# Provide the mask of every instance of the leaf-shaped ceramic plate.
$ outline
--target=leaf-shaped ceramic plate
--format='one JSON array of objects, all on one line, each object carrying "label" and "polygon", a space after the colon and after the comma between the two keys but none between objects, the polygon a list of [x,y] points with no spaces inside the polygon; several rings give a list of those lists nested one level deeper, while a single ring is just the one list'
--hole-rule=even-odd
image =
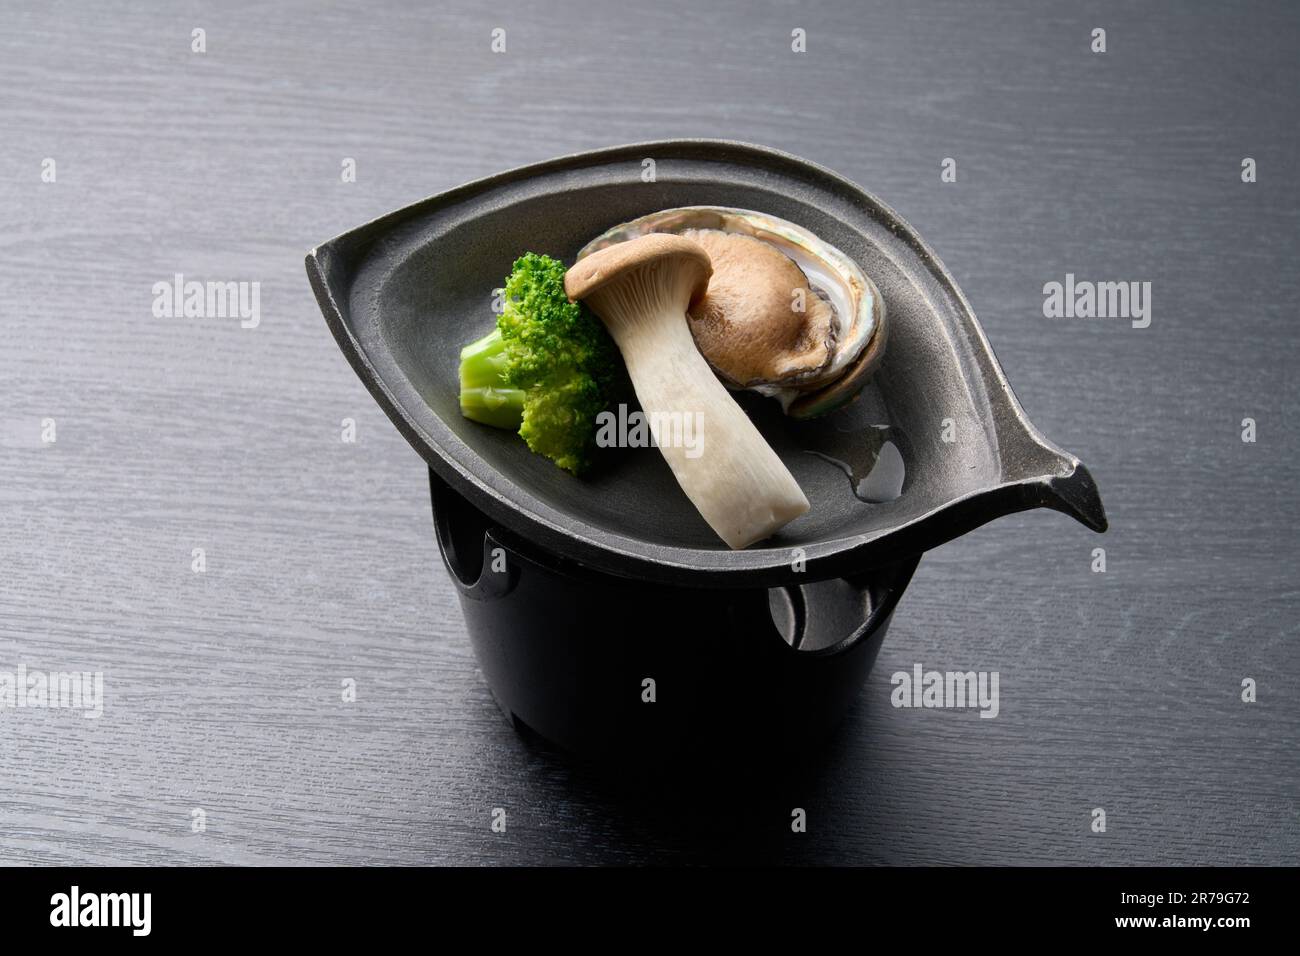
[{"label": "leaf-shaped ceramic plate", "polygon": [[[319,304],[338,343],[375,398],[433,470],[501,526],[562,558],[644,580],[699,586],[762,586],[846,576],[932,548],[1001,515],[1036,507],[1055,508],[1102,532],[1105,513],[1090,473],[1078,460],[1047,441],[1025,417],[964,295],[937,257],[906,222],[872,195],[832,172],[782,152],[735,142],[684,140],[635,144],[564,157],[473,182],[399,210],[320,245],[307,255],[307,269]],[[878,286],[886,303],[888,342],[883,362],[858,402],[811,426],[787,421],[773,401],[745,395],[741,402],[805,490],[812,510],[767,541],[735,553],[719,541],[679,489],[656,449],[604,450],[594,475],[578,480],[529,450],[518,436],[464,419],[458,407],[458,348],[491,330],[493,294],[523,251],[543,252],[571,263],[582,245],[611,226],[660,209],[694,205],[728,206],[760,211],[801,224],[857,261]],[[642,179],[651,159],[654,181]],[[904,476],[897,492],[899,458]]]}]

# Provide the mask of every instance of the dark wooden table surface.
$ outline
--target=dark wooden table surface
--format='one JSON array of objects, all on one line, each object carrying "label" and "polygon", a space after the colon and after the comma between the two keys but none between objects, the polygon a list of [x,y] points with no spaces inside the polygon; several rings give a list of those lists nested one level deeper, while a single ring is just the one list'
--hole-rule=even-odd
[{"label": "dark wooden table surface", "polygon": [[[1300,12],[1289,4],[804,3],[180,4],[5,2],[0,34],[0,671],[103,671],[104,716],[94,721],[66,709],[0,709],[0,863],[569,863],[745,860],[852,863],[1287,863],[1300,851],[1298,800],[1297,359]],[[466,180],[582,148],[676,136],[735,138],[783,148],[835,169],[888,201],[932,243],[968,294],[1030,418],[1094,469],[1113,525],[1103,539],[1047,511],[1000,520],[927,555],[901,606],[870,683],[827,751],[773,792],[664,799],[635,795],[518,738],[500,717],[479,675],[431,532],[425,467],[363,390],[329,336],[303,274],[304,251],[353,225]],[[891,672],[925,667],[1000,671],[1000,717],[890,707]],[[1152,325],[1043,318],[1043,285],[1065,277],[1152,282]],[[261,323],[154,317],[152,286],[173,276],[261,283]],[[808,832],[789,832],[793,806],[807,809]],[[507,809],[507,832],[491,831],[492,808]],[[956,159],[957,182],[940,182],[944,158]],[[1257,182],[1242,182],[1243,158],[1257,161]],[[1106,833],[1092,832],[1093,808],[1107,811]],[[356,420],[356,443],[340,440],[344,418]],[[1245,417],[1256,420],[1257,442],[1241,441]],[[505,29],[506,52],[491,52],[493,29]],[[1096,27],[1106,29],[1106,53],[1091,52]],[[1106,548],[1106,573],[1091,571],[1097,546]]]}]

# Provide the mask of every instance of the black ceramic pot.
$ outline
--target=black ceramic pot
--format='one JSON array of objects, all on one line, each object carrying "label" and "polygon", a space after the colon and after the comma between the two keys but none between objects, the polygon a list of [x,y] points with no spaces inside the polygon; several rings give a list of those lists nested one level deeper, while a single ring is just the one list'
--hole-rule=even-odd
[{"label": "black ceramic pot", "polygon": [[502,712],[521,731],[527,730],[573,754],[603,762],[650,766],[703,764],[766,751],[791,751],[821,740],[849,708],[872,667],[897,604],[919,561],[916,556],[857,577],[771,588],[710,589],[673,586],[615,576],[550,554],[500,527],[431,471],[430,478],[435,528],[446,567],[456,585],[469,635],[485,678]]},{"label": "black ceramic pot", "polygon": [[[920,554],[1001,515],[1036,507],[1062,511],[1098,532],[1106,528],[1105,512],[1088,469],[1039,433],[1023,412],[969,304],[936,254],[892,209],[850,181],[789,154],[741,143],[685,140],[629,145],[564,157],[467,184],[383,217],[324,243],[306,256],[309,277],[327,323],[356,373],[430,468],[438,533],[486,679],[511,720],[572,751],[595,756],[734,748],[742,741],[813,740],[840,718],[865,678]],[[530,451],[517,435],[464,419],[458,405],[458,351],[492,327],[491,294],[525,250],[573,261],[578,249],[611,226],[667,207],[739,206],[796,222],[853,258],[876,283],[885,302],[888,339],[883,360],[856,402],[814,436],[799,431],[773,402],[746,395],[740,403],[810,498],[811,511],[743,552],[726,549],[682,494],[661,456],[647,449],[608,451],[597,472],[579,481]],[[861,501],[852,464],[883,425],[902,453],[906,474],[900,495],[882,504]],[[647,159],[655,160],[656,180],[640,178]],[[643,702],[647,680],[654,681],[654,703]]]}]

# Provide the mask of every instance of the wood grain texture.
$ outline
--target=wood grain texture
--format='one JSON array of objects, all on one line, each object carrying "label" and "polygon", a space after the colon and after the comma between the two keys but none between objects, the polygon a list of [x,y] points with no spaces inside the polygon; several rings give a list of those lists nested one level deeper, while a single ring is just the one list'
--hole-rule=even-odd
[{"label": "wood grain texture", "polygon": [[[5,3],[0,47],[0,669],[103,670],[105,717],[50,710],[0,710],[0,863],[589,863],[747,861],[863,863],[1289,863],[1300,852],[1297,539],[1297,183],[1300,13],[1290,4],[1090,4],[740,3],[251,4]],[[1113,525],[1104,539],[1047,512],[1004,519],[929,554],[903,601],[869,686],[832,743],[770,792],[691,800],[631,794],[518,738],[499,716],[478,674],[431,531],[425,470],[350,371],[329,336],[302,273],[307,248],[358,223],[471,178],[578,149],[675,136],[733,137],[793,151],[864,184],[919,228],[963,286],[1032,420],[1094,469]],[[891,708],[889,674],[919,662],[938,669],[998,669],[1000,717]],[[1043,319],[1042,285],[1065,276],[1153,282],[1153,325]],[[153,318],[151,286],[178,271],[192,278],[260,281],[262,325],[245,331],[234,320]],[[790,807],[808,809],[809,833],[789,833]],[[1088,51],[1092,27],[1107,28],[1108,53]],[[1107,548],[1108,573],[1090,573],[1091,548]],[[1089,832],[1091,808],[1107,809],[1108,833]],[[1240,182],[1242,157],[1258,160],[1259,182]],[[57,420],[57,444],[41,446],[39,422]],[[490,832],[491,808],[507,808],[508,832]],[[1258,443],[1239,440],[1242,417],[1258,420]],[[507,54],[489,52],[492,28],[507,29]],[[1240,702],[1241,678],[1258,681],[1258,703]],[[958,160],[958,182],[940,183],[942,158]],[[207,53],[190,53],[192,28],[207,30]],[[340,182],[342,157],[356,158],[357,182]],[[807,30],[807,53],[790,52],[793,28]],[[339,440],[343,417],[356,419],[356,444]],[[207,573],[190,571],[193,547],[206,549]],[[191,833],[191,809],[207,811],[207,832]],[[358,701],[340,701],[342,679],[358,681]],[[57,182],[41,182],[43,158],[57,160]]]}]

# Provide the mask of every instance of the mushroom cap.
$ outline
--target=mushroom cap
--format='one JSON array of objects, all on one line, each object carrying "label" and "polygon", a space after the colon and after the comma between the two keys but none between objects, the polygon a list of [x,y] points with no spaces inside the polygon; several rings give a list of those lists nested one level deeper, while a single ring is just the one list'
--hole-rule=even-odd
[{"label": "mushroom cap", "polygon": [[702,353],[723,378],[740,387],[770,384],[813,386],[828,371],[836,354],[835,309],[814,292],[800,266],[776,247],[755,237],[711,229],[687,229],[681,235],[705,248],[713,264],[713,274],[706,296],[690,308],[691,330]]},{"label": "mushroom cap", "polygon": [[[816,418],[853,399],[882,362],[888,324],[883,296],[858,262],[804,227],[768,214],[740,208],[715,206],[688,206],[661,210],[615,226],[588,242],[577,254],[578,262],[602,249],[651,233],[685,235],[698,230],[713,230],[752,237],[775,247],[801,269],[811,290],[830,305],[834,313],[834,357],[827,367],[814,374],[797,374],[788,380],[742,386],[714,364],[718,376],[732,388],[745,387],[778,400],[792,418]],[[723,264],[715,257],[711,287],[722,283]],[[699,331],[699,323],[691,322],[692,335]]]},{"label": "mushroom cap", "polygon": [[712,267],[708,253],[697,243],[675,235],[655,233],[604,248],[582,259],[569,269],[565,277],[565,292],[571,300],[585,299],[614,282],[652,265],[671,265],[690,278],[690,303],[703,297],[708,288]]}]

